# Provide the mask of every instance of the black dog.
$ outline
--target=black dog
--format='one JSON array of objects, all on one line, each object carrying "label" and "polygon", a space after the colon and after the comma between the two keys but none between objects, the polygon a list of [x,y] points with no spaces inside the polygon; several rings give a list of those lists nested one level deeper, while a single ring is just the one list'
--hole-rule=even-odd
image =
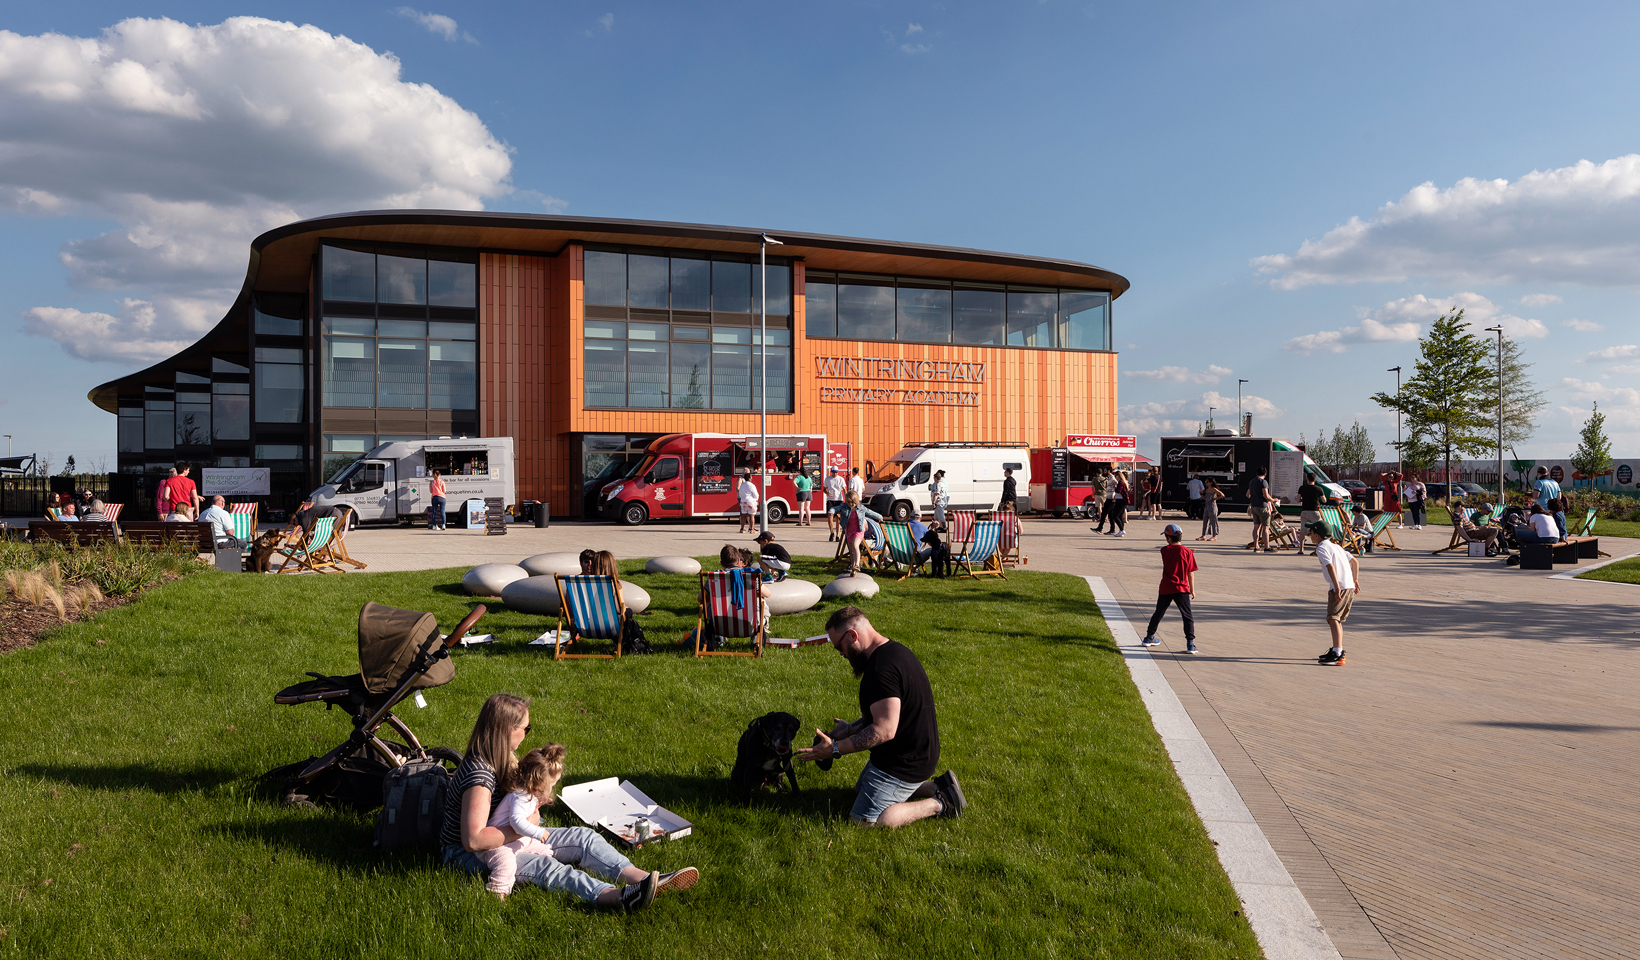
[{"label": "black dog", "polygon": [[735,764],[731,774],[731,781],[737,787],[742,803],[750,803],[753,792],[772,785],[778,792],[782,790],[781,773],[785,773],[794,795],[799,793],[792,758],[792,741],[802,726],[797,716],[782,712],[772,712],[752,721],[739,739]]}]

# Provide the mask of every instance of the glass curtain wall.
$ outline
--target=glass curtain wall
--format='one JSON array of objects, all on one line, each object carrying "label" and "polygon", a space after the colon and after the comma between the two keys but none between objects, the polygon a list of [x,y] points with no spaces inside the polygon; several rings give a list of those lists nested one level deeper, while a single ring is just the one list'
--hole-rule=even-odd
[{"label": "glass curtain wall", "polygon": [[805,284],[806,333],[809,337],[859,340],[984,345],[1071,350],[1110,350],[1110,296],[1107,292],[914,278],[809,272]]},{"label": "glass curtain wall", "polygon": [[[584,403],[589,407],[755,410],[760,404],[758,341],[762,302],[761,269],[746,258],[628,248],[584,251]],[[771,260],[768,267],[768,409],[787,413],[792,409],[791,274],[790,262]]]}]

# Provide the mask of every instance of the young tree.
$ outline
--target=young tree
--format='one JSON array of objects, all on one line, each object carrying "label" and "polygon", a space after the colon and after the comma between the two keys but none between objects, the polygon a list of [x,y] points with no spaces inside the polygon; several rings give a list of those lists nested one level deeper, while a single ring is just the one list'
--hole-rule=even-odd
[{"label": "young tree", "polygon": [[72,476],[76,473],[77,467],[74,455],[69,455],[66,460],[64,467],[64,475]]},{"label": "young tree", "polygon": [[[1403,383],[1399,396],[1378,392],[1371,398],[1381,406],[1402,412],[1412,439],[1401,442],[1402,454],[1425,438],[1439,448],[1448,481],[1453,454],[1479,456],[1495,448],[1496,413],[1488,413],[1487,402],[1495,390],[1491,381],[1495,376],[1487,344],[1469,331],[1461,310],[1445,313],[1432,324],[1429,334],[1420,340],[1420,355],[1414,376]],[[1489,426],[1495,432],[1489,437],[1485,432]]]},{"label": "young tree", "polygon": [[1376,446],[1369,436],[1367,430],[1356,420],[1353,424],[1348,436],[1351,453],[1350,460],[1358,473],[1363,466],[1377,461]]},{"label": "young tree", "polygon": [[1576,473],[1587,479],[1592,490],[1596,478],[1609,472],[1612,468],[1610,441],[1604,433],[1604,415],[1599,413],[1596,401],[1592,413],[1582,428],[1579,446],[1569,459]]},{"label": "young tree", "polygon": [[[1503,447],[1511,448],[1528,440],[1535,431],[1537,414],[1546,406],[1547,401],[1542,391],[1537,389],[1529,374],[1532,364],[1523,360],[1518,341],[1504,339],[1502,346]],[[1492,435],[1497,436],[1498,384],[1496,354],[1492,359],[1493,377],[1489,384],[1488,411],[1490,415]]]}]

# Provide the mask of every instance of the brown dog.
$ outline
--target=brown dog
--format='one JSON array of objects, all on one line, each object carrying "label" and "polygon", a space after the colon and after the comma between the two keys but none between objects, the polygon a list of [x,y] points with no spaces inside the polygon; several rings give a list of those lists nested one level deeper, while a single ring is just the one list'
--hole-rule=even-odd
[{"label": "brown dog", "polygon": [[268,531],[253,541],[250,549],[249,566],[250,572],[265,573],[270,572],[272,559],[277,549],[285,542],[285,534],[281,531]]}]

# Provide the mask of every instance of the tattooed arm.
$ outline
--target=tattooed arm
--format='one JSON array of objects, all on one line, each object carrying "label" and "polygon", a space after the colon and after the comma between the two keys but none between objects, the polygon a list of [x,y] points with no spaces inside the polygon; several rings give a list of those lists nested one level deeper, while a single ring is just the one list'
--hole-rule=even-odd
[{"label": "tattooed arm", "polygon": [[[845,739],[837,739],[838,753],[843,754],[865,751],[892,740],[897,733],[902,699],[895,697],[877,701],[870,705],[870,716],[846,725],[847,731],[854,731]],[[794,758],[800,761],[812,761],[830,759],[833,754],[832,746],[835,735],[843,731],[835,729],[831,736],[816,728],[819,741],[815,746],[798,750]],[[844,726],[840,719],[839,725]]]}]

